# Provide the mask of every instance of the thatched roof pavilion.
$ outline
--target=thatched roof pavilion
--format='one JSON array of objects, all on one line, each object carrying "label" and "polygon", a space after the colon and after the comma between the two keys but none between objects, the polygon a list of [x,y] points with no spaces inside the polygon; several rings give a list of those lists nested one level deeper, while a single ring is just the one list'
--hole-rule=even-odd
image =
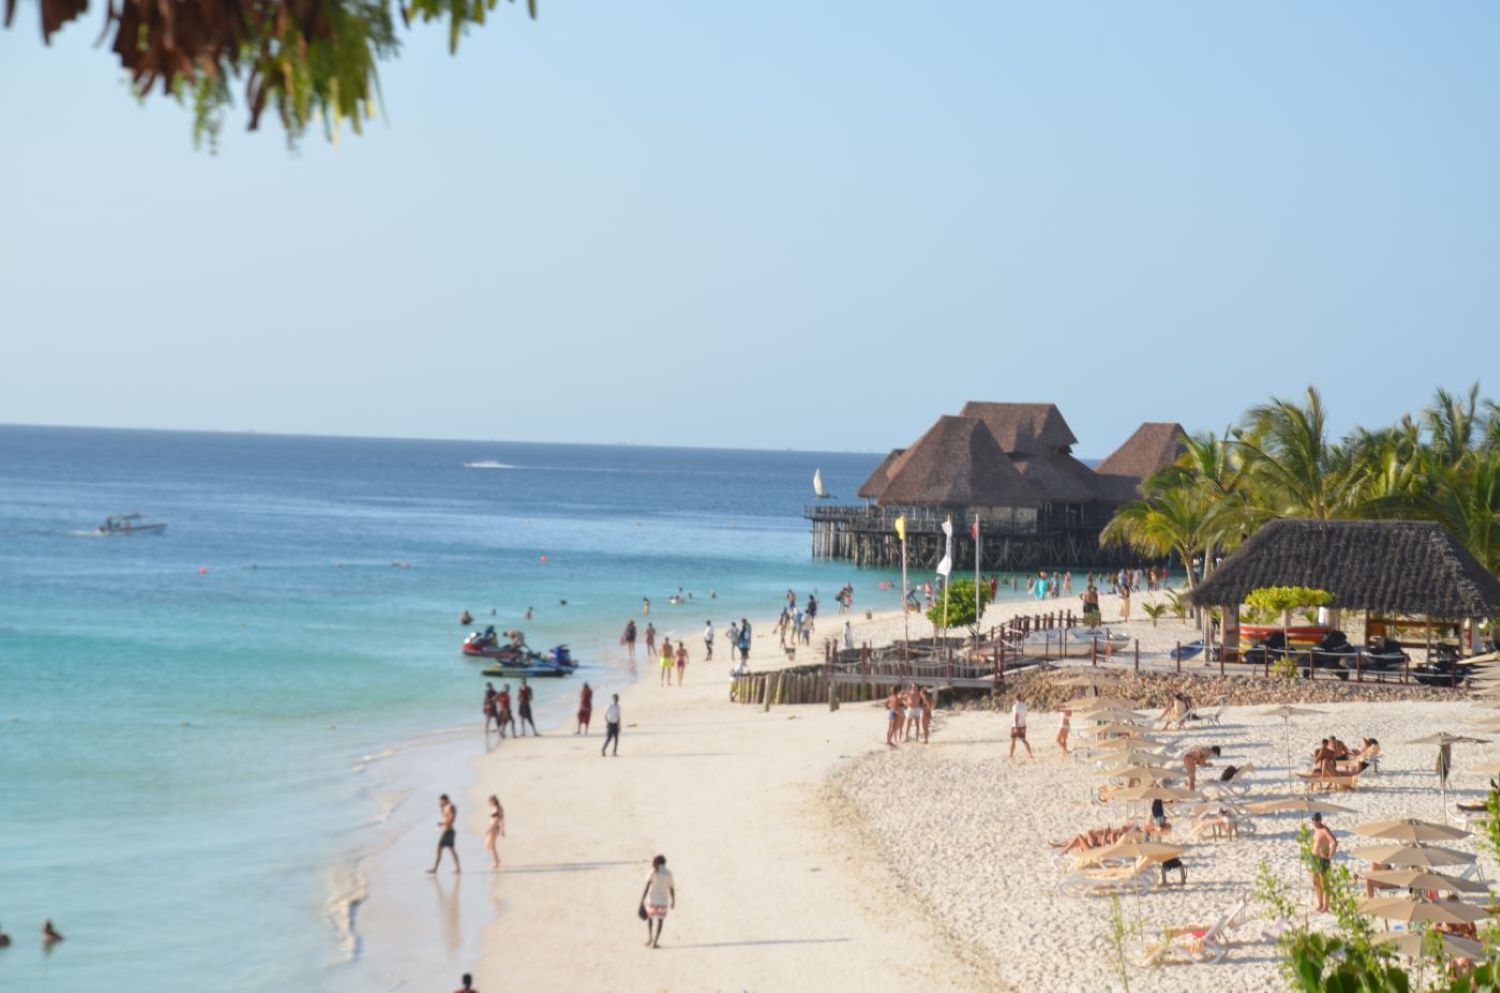
[{"label": "thatched roof pavilion", "polygon": [[977,418],[984,422],[1003,451],[1010,455],[1023,454],[1068,453],[1077,440],[1055,404],[1039,403],[1011,403],[968,401],[960,411],[960,416]]},{"label": "thatched roof pavilion", "polygon": [[1332,606],[1387,614],[1420,615],[1447,619],[1482,618],[1500,614],[1500,583],[1441,524],[1411,521],[1327,521],[1280,518],[1265,525],[1232,554],[1188,597],[1195,605],[1238,607],[1253,589],[1275,586],[1305,586],[1327,590],[1336,596]]},{"label": "thatched roof pavilion", "polygon": [[890,471],[893,464],[907,449],[902,448],[892,449],[856,492],[860,498],[873,500],[879,498],[890,478]]},{"label": "thatched roof pavilion", "polygon": [[1029,486],[1002,450],[985,424],[976,418],[944,415],[914,444],[890,462],[888,481],[878,497],[881,505],[1036,508],[1043,504],[1042,498]]},{"label": "thatched roof pavilion", "polygon": [[1118,448],[1108,457],[1098,464],[1095,471],[1102,474],[1128,476],[1140,479],[1175,461],[1185,451],[1186,431],[1177,422],[1145,422]]}]

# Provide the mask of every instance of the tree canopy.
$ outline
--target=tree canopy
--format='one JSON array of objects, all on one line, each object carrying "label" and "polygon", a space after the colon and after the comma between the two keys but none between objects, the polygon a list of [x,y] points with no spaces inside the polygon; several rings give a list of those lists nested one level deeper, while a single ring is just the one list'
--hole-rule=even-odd
[{"label": "tree canopy", "polygon": [[[482,25],[496,0],[322,0],[112,0],[106,6],[101,40],[112,37],[110,47],[130,77],[132,87],[143,99],[155,89],[192,107],[194,141],[215,143],[241,81],[250,130],[256,130],[268,106],[276,113],[292,142],[301,137],[312,122],[320,120],[330,140],[345,121],[358,134],[366,120],[375,117],[379,91],[376,65],[397,55],[400,45],[395,22],[447,20],[451,52],[470,25]],[[88,0],[38,0],[44,42],[88,10]],[[17,0],[4,0],[4,26],[12,26]],[[536,18],[536,0],[527,0],[529,15]]]},{"label": "tree canopy", "polygon": [[1321,396],[1310,386],[1301,402],[1277,398],[1249,410],[1240,426],[1220,437],[1209,433],[1194,438],[1175,465],[1167,466],[1142,482],[1142,498],[1122,506],[1102,534],[1103,541],[1127,544],[1153,557],[1174,553],[1185,562],[1201,555],[1210,571],[1217,553],[1231,550],[1267,521],[1281,517],[1324,519],[1417,519],[1441,522],[1491,573],[1500,573],[1500,404],[1481,399],[1478,384],[1461,395],[1438,389],[1431,407],[1383,429],[1358,429],[1337,440],[1329,438]]}]

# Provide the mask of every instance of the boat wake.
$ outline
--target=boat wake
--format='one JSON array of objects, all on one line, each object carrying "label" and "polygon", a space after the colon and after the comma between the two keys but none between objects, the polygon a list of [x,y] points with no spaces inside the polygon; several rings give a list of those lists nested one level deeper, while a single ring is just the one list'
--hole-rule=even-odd
[{"label": "boat wake", "polygon": [[481,461],[463,462],[464,468],[473,469],[513,469],[518,467],[513,465],[493,460],[479,460]]}]

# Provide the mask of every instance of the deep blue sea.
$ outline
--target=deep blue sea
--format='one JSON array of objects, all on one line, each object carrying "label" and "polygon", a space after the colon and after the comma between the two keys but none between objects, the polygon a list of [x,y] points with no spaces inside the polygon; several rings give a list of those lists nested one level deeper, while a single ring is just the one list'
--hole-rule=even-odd
[{"label": "deep blue sea", "polygon": [[[898,607],[896,593],[876,590],[882,574],[810,559],[807,524],[799,517],[817,467],[833,493],[850,496],[879,459],[874,455],[299,437],[0,426],[0,925],[18,941],[0,956],[0,989],[139,993],[203,986],[226,990],[333,989],[363,952],[349,920],[351,864],[375,847],[402,794],[375,771],[383,757],[446,729],[478,727],[481,677],[459,654],[461,608],[500,628],[522,626],[534,647],[569,642],[596,685],[621,681],[616,636],[649,595],[658,628],[697,634],[705,621],[773,615],[786,588],[831,594],[848,579],[856,582],[859,607]],[[163,536],[92,536],[105,515],[130,512],[169,524]],[[542,711],[562,719],[578,690],[575,681],[540,688]],[[52,917],[68,939],[45,955],[35,937],[44,917]],[[680,586],[694,598],[682,607],[666,604]]]}]

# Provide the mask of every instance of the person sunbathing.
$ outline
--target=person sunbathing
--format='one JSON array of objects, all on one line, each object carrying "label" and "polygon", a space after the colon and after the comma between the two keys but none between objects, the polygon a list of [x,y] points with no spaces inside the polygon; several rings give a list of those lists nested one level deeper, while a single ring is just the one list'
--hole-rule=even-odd
[{"label": "person sunbathing", "polygon": [[1049,842],[1049,846],[1058,850],[1058,854],[1065,855],[1080,851],[1086,851],[1107,846],[1120,840],[1129,833],[1141,831],[1143,826],[1130,822],[1117,827],[1108,826],[1084,831],[1065,842]]}]

